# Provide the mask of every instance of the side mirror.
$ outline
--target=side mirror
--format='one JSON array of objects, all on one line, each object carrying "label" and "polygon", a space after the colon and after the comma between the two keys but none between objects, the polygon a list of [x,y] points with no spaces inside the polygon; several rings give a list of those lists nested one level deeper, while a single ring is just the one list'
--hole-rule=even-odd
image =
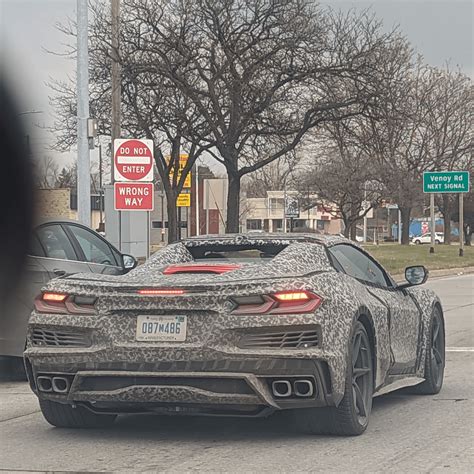
[{"label": "side mirror", "polygon": [[122,257],[123,266],[126,271],[130,271],[136,267],[138,263],[136,259],[132,256],[127,254],[123,254]]},{"label": "side mirror", "polygon": [[420,265],[421,266],[410,266],[405,269],[405,278],[407,281],[407,283],[400,285],[399,288],[405,288],[418,285],[424,284],[427,280],[429,272],[424,266]]}]

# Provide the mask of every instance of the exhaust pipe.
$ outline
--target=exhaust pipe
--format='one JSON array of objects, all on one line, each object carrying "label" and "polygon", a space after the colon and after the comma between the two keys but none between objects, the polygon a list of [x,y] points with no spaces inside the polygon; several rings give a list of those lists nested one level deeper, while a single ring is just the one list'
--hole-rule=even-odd
[{"label": "exhaust pipe", "polygon": [[314,388],[313,384],[311,380],[303,379],[301,380],[295,380],[293,386],[295,395],[299,397],[312,397],[314,393]]},{"label": "exhaust pipe", "polygon": [[272,382],[272,391],[274,396],[279,397],[287,397],[291,396],[292,390],[291,384],[289,381],[285,380],[277,380]]},{"label": "exhaust pipe", "polygon": [[38,376],[37,379],[37,386],[39,391],[44,392],[52,392],[53,389],[52,385],[52,381],[51,377],[47,376]]},{"label": "exhaust pipe", "polygon": [[70,387],[70,383],[68,379],[64,377],[56,376],[52,378],[52,388],[54,392],[59,393],[66,393],[68,392]]}]

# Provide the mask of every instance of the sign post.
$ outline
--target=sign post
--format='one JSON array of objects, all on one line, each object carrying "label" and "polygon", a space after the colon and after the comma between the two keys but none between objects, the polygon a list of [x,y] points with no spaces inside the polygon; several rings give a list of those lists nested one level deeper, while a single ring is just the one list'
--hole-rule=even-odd
[{"label": "sign post", "polygon": [[115,182],[114,185],[114,207],[119,213],[119,247],[121,247],[121,237],[122,233],[121,224],[121,211],[147,211],[147,250],[146,255],[149,256],[150,242],[150,231],[149,212],[154,209],[154,187],[153,183],[154,175],[153,141],[148,139],[114,139],[113,173]]},{"label": "sign post", "polygon": [[459,256],[464,256],[464,218],[463,213],[464,215],[463,202],[463,195],[462,192],[459,196],[459,237],[460,241]]},{"label": "sign post", "polygon": [[443,171],[439,172],[423,172],[423,193],[431,193],[430,200],[431,228],[431,244],[430,253],[434,253],[435,237],[434,200],[434,193],[459,193],[459,235],[460,241],[459,256],[463,256],[464,250],[464,238],[463,199],[463,193],[469,192],[470,184],[470,178],[469,171]]},{"label": "sign post", "polygon": [[435,229],[436,222],[435,221],[435,194],[431,192],[430,197],[430,209],[431,231],[431,240],[430,253],[434,253],[436,240]]}]

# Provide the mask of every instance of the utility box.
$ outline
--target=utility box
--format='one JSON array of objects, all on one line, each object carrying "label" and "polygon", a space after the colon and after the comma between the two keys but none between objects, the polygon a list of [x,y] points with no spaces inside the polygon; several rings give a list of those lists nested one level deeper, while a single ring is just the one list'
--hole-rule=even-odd
[{"label": "utility box", "polygon": [[147,258],[147,249],[149,234],[149,213],[145,211],[123,211],[119,212],[114,209],[114,189],[112,185],[105,186],[105,238],[123,253],[132,255],[136,258]]}]

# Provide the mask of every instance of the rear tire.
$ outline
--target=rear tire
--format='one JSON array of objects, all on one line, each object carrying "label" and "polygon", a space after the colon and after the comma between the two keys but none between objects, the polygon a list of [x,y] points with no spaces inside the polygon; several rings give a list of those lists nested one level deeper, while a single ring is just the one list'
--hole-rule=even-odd
[{"label": "rear tire", "polygon": [[39,402],[42,413],[45,419],[53,426],[64,428],[97,428],[109,426],[114,422],[116,415],[104,415],[96,414],[83,407],[79,407],[73,408],[71,405],[59,403],[48,400],[44,400],[40,399]]},{"label": "rear tire", "polygon": [[346,371],[345,394],[338,406],[321,409],[309,409],[301,410],[299,415],[300,423],[310,434],[331,434],[341,436],[352,436],[362,434],[367,428],[372,407],[373,387],[373,368],[372,349],[367,332],[363,324],[359,320],[354,327],[350,347],[349,361],[351,362]]},{"label": "rear tire", "polygon": [[435,306],[433,312],[430,324],[429,332],[426,351],[427,353],[425,363],[425,373],[424,375],[425,381],[409,389],[409,393],[428,395],[433,395],[439,393],[442,387],[444,377],[445,357],[445,335],[444,320],[442,312],[439,306]]}]

